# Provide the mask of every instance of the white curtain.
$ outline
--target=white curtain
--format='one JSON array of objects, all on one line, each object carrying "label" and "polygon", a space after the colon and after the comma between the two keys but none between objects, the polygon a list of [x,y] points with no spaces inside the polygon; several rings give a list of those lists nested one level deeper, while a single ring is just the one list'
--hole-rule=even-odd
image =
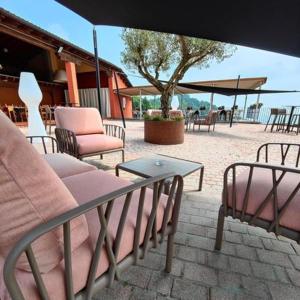
[{"label": "white curtain", "polygon": [[[95,88],[91,88],[87,89],[78,89],[79,93],[80,105],[83,107],[94,107],[99,108],[98,102],[97,89]],[[102,116],[108,118],[112,117],[111,116],[110,101],[109,93],[109,89],[107,88],[101,88],[100,90],[101,106]],[[65,90],[65,95],[67,102],[68,100],[68,92],[69,91]]]}]

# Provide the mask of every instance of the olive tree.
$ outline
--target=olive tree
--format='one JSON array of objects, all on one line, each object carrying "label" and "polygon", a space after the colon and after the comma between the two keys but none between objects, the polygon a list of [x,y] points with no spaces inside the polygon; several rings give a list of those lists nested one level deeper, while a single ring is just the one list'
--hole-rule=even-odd
[{"label": "olive tree", "polygon": [[[139,72],[151,84],[157,88],[161,94],[161,104],[163,117],[168,119],[170,101],[173,91],[179,81],[182,80],[188,69],[194,66],[201,68],[208,67],[212,60],[219,62],[232,55],[235,50],[233,46],[219,42],[171,34],[146,31],[135,29],[123,29],[121,37],[126,47],[122,53],[122,62],[128,69]],[[167,82],[162,82],[160,79],[161,74],[171,70],[171,74]]]}]

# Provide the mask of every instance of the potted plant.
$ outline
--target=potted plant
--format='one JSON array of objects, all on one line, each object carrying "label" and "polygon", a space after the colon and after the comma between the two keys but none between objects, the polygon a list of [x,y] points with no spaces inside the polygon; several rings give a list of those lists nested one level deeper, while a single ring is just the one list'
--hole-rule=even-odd
[{"label": "potted plant", "polygon": [[[160,144],[175,143],[176,139],[179,143],[183,143],[184,127],[184,119],[170,118],[170,100],[179,81],[182,80],[188,69],[193,66],[204,67],[208,67],[210,62],[214,59],[220,62],[225,58],[231,56],[235,48],[220,42],[213,41],[169,34],[146,31],[135,29],[124,29],[122,33],[122,38],[126,47],[122,53],[122,62],[127,69],[137,71],[151,84],[160,92],[161,96],[160,100],[161,104],[161,117],[146,117],[145,122],[145,141],[160,143]],[[172,68],[172,73],[168,80],[163,81],[159,79],[161,74],[168,71]],[[159,135],[162,137],[154,139],[154,135]]]},{"label": "potted plant", "polygon": [[146,114],[144,118],[144,141],[147,142],[157,144],[165,145],[182,144],[184,141],[184,118],[179,116],[172,118],[164,118],[161,116],[154,116],[152,117]]}]

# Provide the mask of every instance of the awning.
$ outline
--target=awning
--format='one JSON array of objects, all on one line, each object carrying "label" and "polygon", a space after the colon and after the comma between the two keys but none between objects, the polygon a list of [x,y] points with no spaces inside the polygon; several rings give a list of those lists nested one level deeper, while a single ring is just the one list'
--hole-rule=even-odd
[{"label": "awning", "polygon": [[[175,90],[174,89],[174,94],[188,94],[205,93],[210,92],[214,93],[213,88],[226,88],[235,89],[237,85],[237,79],[226,79],[224,80],[220,80],[202,81],[186,83],[178,84]],[[118,89],[120,94],[126,96],[134,96],[142,94],[143,95],[159,95],[161,94],[155,87],[151,85],[145,86],[138,86],[127,88]],[[257,77],[253,78],[241,78],[239,82],[239,88],[244,89],[249,89],[253,90],[257,88],[266,83],[268,77]],[[204,86],[205,87],[211,90],[205,90]],[[199,89],[198,87],[203,87]]]},{"label": "awning", "polygon": [[142,29],[179,34],[225,42],[240,45],[272,51],[300,57],[300,1],[296,0],[257,0],[245,1],[237,0],[201,1],[195,0],[177,1],[171,0],[155,1],[127,0],[96,1],[92,0],[56,0],[62,4],[71,9],[95,25],[108,25]]},{"label": "awning", "polygon": [[259,94],[265,94],[284,93],[289,93],[298,92],[300,91],[292,90],[268,90],[256,89],[258,90],[253,89],[237,88],[219,87],[200,85],[189,84],[183,83],[178,83],[178,87],[182,88],[183,87],[189,89],[193,89],[196,91],[201,92],[214,93],[223,95],[228,96],[242,95]]}]

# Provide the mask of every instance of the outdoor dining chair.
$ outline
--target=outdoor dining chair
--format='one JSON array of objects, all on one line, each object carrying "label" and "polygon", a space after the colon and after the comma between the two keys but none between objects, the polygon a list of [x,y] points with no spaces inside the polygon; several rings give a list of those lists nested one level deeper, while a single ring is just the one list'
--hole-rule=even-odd
[{"label": "outdoor dining chair", "polygon": [[198,129],[200,132],[200,126],[208,126],[208,133],[210,130],[211,126],[213,127],[213,131],[215,130],[215,126],[218,116],[218,112],[216,111],[210,111],[207,116],[203,119],[201,118],[195,118],[193,122],[193,132],[194,130],[196,125],[198,125]]},{"label": "outdoor dining chair", "polygon": [[[269,232],[273,232],[277,235],[281,235],[300,243],[300,171],[299,167],[300,153],[300,144],[276,143],[268,143],[261,146],[258,150],[257,155],[257,159],[255,163],[241,162],[235,163],[229,166],[225,171],[224,175],[222,201],[219,211],[215,247],[216,250],[220,250],[222,244],[224,221],[225,217],[231,217],[247,223],[250,225],[257,226],[265,229]],[[274,164],[270,164],[270,156],[276,156],[276,150],[278,150],[278,163]]]},{"label": "outdoor dining chair", "polygon": [[100,159],[105,154],[115,152],[122,152],[122,160],[124,163],[125,157],[125,131],[123,127],[111,124],[103,124],[101,116],[99,112],[96,108],[76,107],[57,107],[54,112],[56,123],[55,135],[57,139],[60,152],[66,153],[80,159],[92,156],[100,155]]}]

